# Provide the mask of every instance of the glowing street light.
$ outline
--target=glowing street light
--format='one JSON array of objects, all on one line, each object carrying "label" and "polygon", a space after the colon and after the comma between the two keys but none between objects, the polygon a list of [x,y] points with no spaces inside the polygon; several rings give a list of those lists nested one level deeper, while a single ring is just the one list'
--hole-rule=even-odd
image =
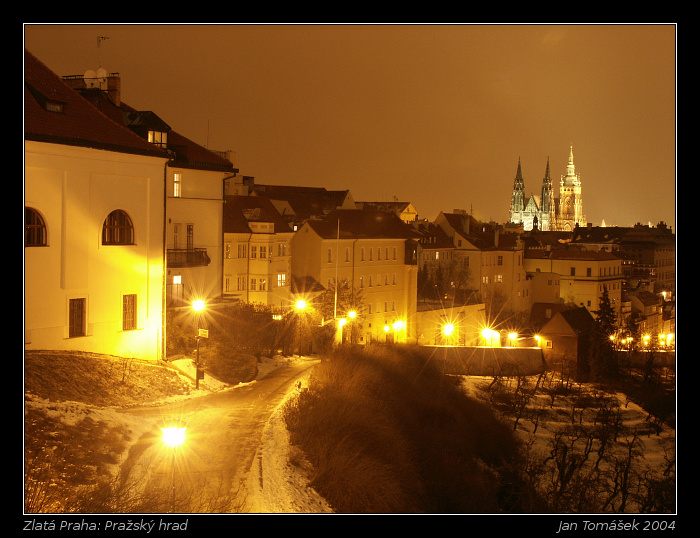
[{"label": "glowing street light", "polygon": [[183,444],[185,440],[185,432],[186,428],[182,427],[174,427],[161,428],[163,435],[162,441],[167,447],[172,448],[176,448]]},{"label": "glowing street light", "polygon": [[[197,390],[199,387],[199,381],[203,376],[199,368],[199,360],[200,338],[203,336],[208,337],[208,332],[203,330],[199,328],[199,316],[197,316],[197,331],[198,333],[196,337],[197,348],[196,349],[196,361],[195,382],[195,386]],[[192,308],[196,313],[200,313],[204,311],[205,307],[205,301],[203,300],[199,299],[192,302]]]},{"label": "glowing street light", "polygon": [[172,450],[171,471],[171,505],[174,512],[175,496],[175,487],[174,483],[175,465],[175,453],[177,448],[184,444],[186,427],[171,426],[169,427],[161,428],[163,435],[162,439],[165,446]]},{"label": "glowing street light", "polygon": [[301,300],[297,300],[295,306],[297,310],[301,311],[305,309],[307,305],[306,301],[299,299]]},{"label": "glowing street light", "polygon": [[481,335],[485,341],[487,346],[492,347],[497,347],[497,343],[499,342],[500,338],[500,334],[496,331],[487,327],[482,330]]},{"label": "glowing street light", "polygon": [[508,334],[508,339],[511,344],[512,347],[516,347],[517,342],[518,334],[514,332],[512,332]]},{"label": "glowing street light", "polygon": [[451,323],[446,323],[443,327],[442,331],[445,336],[451,336],[454,332],[455,328],[453,324]]}]

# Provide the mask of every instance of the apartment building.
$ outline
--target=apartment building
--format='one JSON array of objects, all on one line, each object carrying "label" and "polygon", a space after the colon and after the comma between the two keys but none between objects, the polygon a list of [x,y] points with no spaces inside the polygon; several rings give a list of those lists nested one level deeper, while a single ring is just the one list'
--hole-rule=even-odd
[{"label": "apartment building", "polygon": [[440,227],[451,241],[455,249],[451,256],[459,260],[461,266],[468,268],[469,279],[466,288],[475,290],[480,300],[493,306],[498,304],[496,310],[529,311],[532,305],[532,299],[524,265],[524,246],[517,234],[502,232],[499,227],[479,222],[465,212],[456,210],[452,213],[440,212],[434,223]]},{"label": "apartment building", "polygon": [[622,302],[622,290],[623,280],[621,259],[616,254],[602,251],[589,251],[574,249],[528,249],[525,255],[524,266],[528,273],[540,273],[558,275],[557,283],[559,288],[559,301],[585,307],[595,316],[603,290],[606,287],[611,305],[619,319]]},{"label": "apartment building", "polygon": [[280,308],[290,307],[291,303],[291,280],[292,230],[279,213],[268,198],[261,196],[234,196],[226,196],[223,211],[223,239],[224,243],[223,266],[223,297]]},{"label": "apartment building", "polygon": [[[372,210],[336,210],[322,220],[308,220],[301,226],[292,239],[292,273],[297,280],[314,282],[326,289],[333,289],[336,284],[347,284],[357,301],[354,307],[357,311],[362,328],[360,343],[391,340],[403,342],[415,339],[416,288],[417,270],[417,236],[395,213]],[[337,312],[337,317],[344,317],[347,312]]]}]

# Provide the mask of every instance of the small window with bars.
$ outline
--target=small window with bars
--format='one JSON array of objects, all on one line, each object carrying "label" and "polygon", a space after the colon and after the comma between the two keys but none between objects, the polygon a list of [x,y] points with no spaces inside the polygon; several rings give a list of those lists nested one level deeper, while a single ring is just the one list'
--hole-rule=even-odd
[{"label": "small window with bars", "polygon": [[126,331],[137,329],[137,294],[127,294],[123,296],[123,330]]}]

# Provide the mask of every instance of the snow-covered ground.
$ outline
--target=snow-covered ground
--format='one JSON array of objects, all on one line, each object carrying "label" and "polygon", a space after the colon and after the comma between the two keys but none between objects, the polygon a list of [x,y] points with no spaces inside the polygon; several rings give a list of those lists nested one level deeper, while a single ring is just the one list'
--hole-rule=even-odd
[{"label": "snow-covered ground", "polygon": [[[260,450],[257,460],[261,460],[261,465],[253,465],[247,481],[248,501],[252,513],[332,513],[330,506],[314,489],[308,486],[307,467],[298,454],[291,459],[289,437],[282,414],[282,409],[288,398],[294,398],[297,392],[290,392],[274,412],[264,430]],[[308,360],[308,358],[273,357],[261,359],[257,378],[262,378],[271,371],[295,360]],[[195,397],[224,389],[237,390],[208,375],[201,381],[199,391],[194,391]],[[193,377],[196,371],[192,359],[180,359],[172,362],[174,366]],[[246,385],[241,383],[238,387]]]},{"label": "snow-covered ground", "polygon": [[[289,445],[289,436],[282,414],[283,401],[274,412],[264,430],[260,447],[247,481],[247,504],[251,513],[328,513],[333,512],[328,505],[308,484],[308,474],[302,458],[296,453],[291,459],[289,453],[295,449]],[[119,408],[95,407],[76,402],[60,402],[48,401],[28,393],[25,397],[25,408],[34,407],[55,418],[62,423],[74,426],[87,416],[96,422],[101,422],[115,427],[125,425],[131,433],[131,439],[136,440],[153,428],[152,420],[141,416],[122,412]],[[179,400],[197,398],[222,390],[235,390],[251,383],[231,386],[221,382],[208,374],[197,389],[192,388],[190,395],[172,396],[158,402],[158,404],[174,403]],[[275,369],[297,360],[308,361],[308,358],[273,357],[263,359],[259,366],[258,379]],[[193,359],[183,358],[172,361],[172,365],[193,378],[195,371]],[[122,453],[122,459],[127,457],[129,446]],[[293,398],[297,392],[290,392],[286,398]],[[119,471],[115,464],[113,472]]]}]

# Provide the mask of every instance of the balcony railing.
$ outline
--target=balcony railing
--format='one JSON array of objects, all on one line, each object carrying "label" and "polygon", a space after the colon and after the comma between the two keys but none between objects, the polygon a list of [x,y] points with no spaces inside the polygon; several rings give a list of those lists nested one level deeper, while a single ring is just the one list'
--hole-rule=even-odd
[{"label": "balcony railing", "polygon": [[211,260],[207,254],[206,248],[192,248],[188,249],[167,249],[167,267],[172,268],[191,267],[206,266],[210,264]]}]

